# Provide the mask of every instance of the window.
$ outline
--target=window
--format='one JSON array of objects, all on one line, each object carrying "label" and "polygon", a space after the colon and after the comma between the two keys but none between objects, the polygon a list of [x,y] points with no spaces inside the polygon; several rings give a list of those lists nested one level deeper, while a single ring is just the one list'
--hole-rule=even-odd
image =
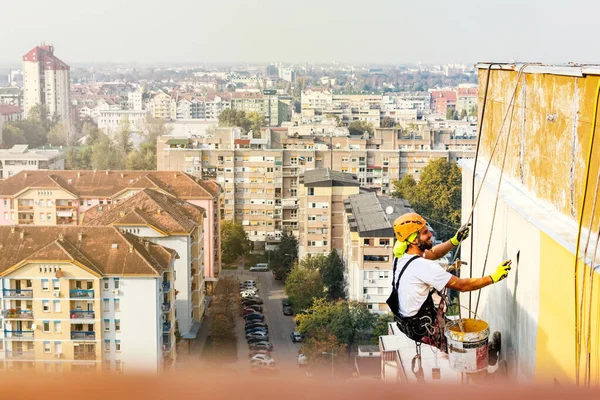
[{"label": "window", "polygon": [[48,354],[51,353],[51,345],[49,341],[44,341],[44,353]]},{"label": "window", "polygon": [[114,310],[115,312],[119,312],[120,310],[120,299],[114,299]]},{"label": "window", "polygon": [[120,340],[115,340],[115,347],[117,352],[120,352],[121,350]]},{"label": "window", "polygon": [[48,321],[43,321],[43,332],[50,332],[50,322]]},{"label": "window", "polygon": [[52,215],[53,214],[49,213],[47,215],[47,220],[51,220],[52,219]]},{"label": "window", "polygon": [[115,330],[116,332],[120,332],[120,320],[115,320]]},{"label": "window", "polygon": [[93,288],[93,281],[87,281],[86,284],[88,290],[92,290]]},{"label": "window", "polygon": [[103,288],[105,291],[109,290],[109,280],[106,278],[104,278],[103,281]]},{"label": "window", "polygon": [[106,352],[110,352],[110,342],[109,340],[105,340],[104,343],[104,351]]},{"label": "window", "polygon": [[48,279],[42,279],[42,290],[44,291],[48,291],[49,289],[49,284]]},{"label": "window", "polygon": [[109,299],[105,298],[103,300],[103,311],[107,312],[110,311],[109,303]]},{"label": "window", "polygon": [[309,187],[311,188],[308,188],[308,195],[310,196],[314,196],[314,192],[315,192],[313,187]]},{"label": "window", "polygon": [[363,294],[367,294],[368,292],[368,288],[363,288]]},{"label": "window", "polygon": [[104,325],[104,331],[106,332],[110,331],[110,320],[108,319],[106,319],[103,321]]},{"label": "window", "polygon": [[84,200],[80,200],[79,203],[80,206],[83,206],[84,204]]},{"label": "window", "polygon": [[60,283],[58,279],[53,279],[53,290],[55,291],[59,291],[60,289]]},{"label": "window", "polygon": [[54,328],[54,332],[57,333],[61,333],[61,321],[55,321],[53,322]]},{"label": "window", "polygon": [[62,342],[55,342],[55,354],[62,354]]},{"label": "window", "polygon": [[43,307],[43,312],[50,312],[49,301],[50,300],[44,300],[42,301]]},{"label": "window", "polygon": [[61,305],[60,300],[54,300],[53,303],[53,312],[56,313],[60,313],[61,311]]},{"label": "window", "polygon": [[120,283],[119,278],[114,278],[114,288],[116,289],[120,289]]}]

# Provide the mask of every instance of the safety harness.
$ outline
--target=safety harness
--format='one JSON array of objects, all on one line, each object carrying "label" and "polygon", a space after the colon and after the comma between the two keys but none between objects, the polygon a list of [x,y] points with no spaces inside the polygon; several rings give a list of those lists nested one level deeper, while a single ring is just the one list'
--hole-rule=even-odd
[{"label": "safety harness", "polygon": [[[400,313],[398,291],[400,279],[407,268],[414,260],[421,256],[416,255],[408,260],[402,269],[396,281],[392,278],[392,292],[386,302],[394,315],[397,326],[407,337],[418,343],[424,342],[435,346],[440,347],[443,336],[440,331],[438,322],[439,315],[432,297],[433,291],[430,291],[425,301],[418,311],[416,315],[409,317],[402,317]],[[399,259],[395,257],[393,268],[393,278],[395,276],[397,265]],[[443,322],[443,314],[441,318]]]}]

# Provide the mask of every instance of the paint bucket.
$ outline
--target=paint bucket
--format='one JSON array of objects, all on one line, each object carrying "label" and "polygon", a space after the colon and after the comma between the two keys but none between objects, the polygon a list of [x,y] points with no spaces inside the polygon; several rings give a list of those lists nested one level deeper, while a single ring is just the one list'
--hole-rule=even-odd
[{"label": "paint bucket", "polygon": [[488,368],[488,349],[489,327],[485,321],[472,319],[464,319],[451,321],[446,323],[445,334],[447,340],[449,363],[451,368],[455,371],[463,373],[475,373]]}]

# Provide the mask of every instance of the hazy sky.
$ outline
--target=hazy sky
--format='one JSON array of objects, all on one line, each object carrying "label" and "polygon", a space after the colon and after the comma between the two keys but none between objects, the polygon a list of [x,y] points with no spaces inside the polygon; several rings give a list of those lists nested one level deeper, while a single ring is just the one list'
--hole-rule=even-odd
[{"label": "hazy sky", "polygon": [[257,0],[100,0],[94,1],[68,0],[0,0],[0,63],[20,64],[22,55],[42,41],[53,42],[58,57],[71,64],[90,62],[258,62],[279,61],[302,62],[404,63],[437,63],[494,61],[600,62],[600,48],[597,44],[600,7],[599,0],[504,0]]}]

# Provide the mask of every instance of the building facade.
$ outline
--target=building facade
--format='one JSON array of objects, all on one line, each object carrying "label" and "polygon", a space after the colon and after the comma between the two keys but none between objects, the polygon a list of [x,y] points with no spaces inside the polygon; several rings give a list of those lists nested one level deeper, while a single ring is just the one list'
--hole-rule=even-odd
[{"label": "building facade", "polygon": [[22,171],[49,170],[63,170],[65,154],[61,151],[57,150],[30,150],[27,145],[15,145],[10,149],[0,149],[0,179],[5,179],[13,176]]},{"label": "building facade", "polygon": [[26,118],[32,107],[39,104],[47,106],[50,116],[57,114],[65,125],[69,125],[70,119],[70,67],[54,55],[54,47],[50,45],[42,45],[35,47],[23,56],[24,87],[23,88],[23,104]]},{"label": "building facade", "polygon": [[220,240],[220,224],[219,211],[221,207],[221,187],[212,181],[198,179],[182,172],[164,171],[84,171],[38,171],[22,172],[0,182],[0,225],[79,225],[84,212],[92,208],[118,204],[146,188],[189,202],[206,210],[206,216],[203,246],[204,250],[204,276],[207,282],[207,287],[209,291],[218,279],[221,267]]},{"label": "building facade", "polygon": [[[3,328],[0,333],[3,346],[0,352],[6,370],[36,370],[40,372],[110,371],[137,373],[156,373],[171,368],[176,358],[174,320],[174,262],[177,256],[175,251],[109,227],[5,227],[0,227],[0,241],[4,250],[0,252],[0,278],[2,285],[0,304],[2,308]],[[19,252],[5,250],[9,248],[21,248]]]},{"label": "building facade", "polygon": [[356,175],[331,170],[327,168],[320,168],[305,171],[299,178],[298,201],[298,253],[299,259],[318,254],[326,255],[335,248],[343,257],[344,219],[344,201],[348,196],[359,193],[360,184]]}]

